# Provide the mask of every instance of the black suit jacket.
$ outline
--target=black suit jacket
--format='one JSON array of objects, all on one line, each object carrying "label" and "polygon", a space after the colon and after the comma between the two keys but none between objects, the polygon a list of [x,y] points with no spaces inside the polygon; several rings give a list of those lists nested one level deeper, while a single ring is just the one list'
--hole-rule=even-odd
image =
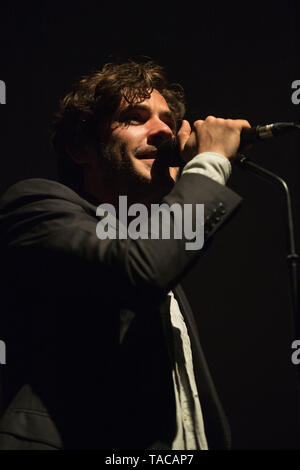
[{"label": "black suit jacket", "polygon": [[[96,235],[96,207],[62,184],[45,179],[31,179],[15,184],[5,193],[0,202],[0,229],[2,274],[1,339],[6,342],[7,363],[4,367],[4,394],[6,410],[0,421],[0,449],[62,449],[140,449],[169,447],[176,433],[175,404],[171,373],[172,360],[166,344],[166,329],[170,328],[168,291],[173,290],[185,319],[191,339],[196,378],[204,419],[209,448],[228,448],[230,441],[229,429],[209,373],[200,345],[195,320],[178,282],[201,256],[202,250],[190,251],[185,250],[186,239],[154,240],[99,240]],[[205,203],[206,240],[224,223],[240,202],[241,198],[229,189],[204,176],[189,174],[181,178],[162,202],[169,204]]]}]

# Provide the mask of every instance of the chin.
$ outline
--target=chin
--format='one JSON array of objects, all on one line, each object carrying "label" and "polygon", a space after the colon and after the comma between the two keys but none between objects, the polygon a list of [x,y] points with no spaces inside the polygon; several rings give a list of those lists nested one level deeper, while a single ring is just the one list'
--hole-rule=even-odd
[{"label": "chin", "polygon": [[155,166],[146,166],[135,165],[134,177],[129,186],[133,194],[135,194],[134,200],[138,200],[147,204],[155,203],[159,203],[162,199],[165,196],[172,190],[175,184],[178,173],[178,168],[171,168],[167,167],[163,168],[158,168]]}]

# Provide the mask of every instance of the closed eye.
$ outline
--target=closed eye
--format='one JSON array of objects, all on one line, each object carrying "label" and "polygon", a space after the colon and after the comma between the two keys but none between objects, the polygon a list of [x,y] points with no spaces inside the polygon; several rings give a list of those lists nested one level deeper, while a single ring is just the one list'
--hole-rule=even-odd
[{"label": "closed eye", "polygon": [[119,122],[121,122],[125,124],[126,125],[137,125],[142,124],[147,120],[147,116],[144,115],[144,113],[135,111],[136,110],[128,111],[127,109],[127,112],[122,113],[119,118]]},{"label": "closed eye", "polygon": [[125,121],[131,123],[141,123],[145,122],[145,118],[138,114],[134,114],[126,117]]},{"label": "closed eye", "polygon": [[[149,111],[148,107],[143,105],[137,105],[131,108],[128,108],[121,113],[118,120],[126,125],[139,125],[143,124],[151,117]],[[175,132],[176,126],[175,120],[170,112],[166,111],[167,112],[163,112],[160,118],[173,132]]]}]

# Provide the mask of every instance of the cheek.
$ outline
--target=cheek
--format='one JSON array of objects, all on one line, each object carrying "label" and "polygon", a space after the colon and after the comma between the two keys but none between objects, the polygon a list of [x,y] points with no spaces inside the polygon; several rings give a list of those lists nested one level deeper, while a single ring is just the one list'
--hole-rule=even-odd
[{"label": "cheek", "polygon": [[115,142],[120,142],[122,146],[127,148],[129,152],[135,151],[139,146],[146,144],[146,134],[144,128],[141,126],[130,126],[127,128],[120,128],[115,132],[113,137]]},{"label": "cheek", "polygon": [[117,161],[122,161],[127,158],[123,158],[127,156],[127,144],[126,139],[123,138],[122,133],[123,132],[113,132],[110,137],[108,144],[106,147],[110,154],[110,158]]}]

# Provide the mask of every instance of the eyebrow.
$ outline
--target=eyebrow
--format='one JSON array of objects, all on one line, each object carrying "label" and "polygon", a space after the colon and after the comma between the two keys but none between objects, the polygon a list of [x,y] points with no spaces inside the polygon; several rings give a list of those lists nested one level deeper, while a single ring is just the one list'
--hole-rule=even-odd
[{"label": "eyebrow", "polygon": [[[140,110],[149,111],[150,107],[144,104],[141,104],[137,103],[128,106],[122,110],[121,111],[122,114],[128,112],[126,111],[136,110],[134,109]],[[159,113],[160,114],[164,116],[169,117],[174,120],[173,114],[172,114],[170,110],[164,110]]]}]

